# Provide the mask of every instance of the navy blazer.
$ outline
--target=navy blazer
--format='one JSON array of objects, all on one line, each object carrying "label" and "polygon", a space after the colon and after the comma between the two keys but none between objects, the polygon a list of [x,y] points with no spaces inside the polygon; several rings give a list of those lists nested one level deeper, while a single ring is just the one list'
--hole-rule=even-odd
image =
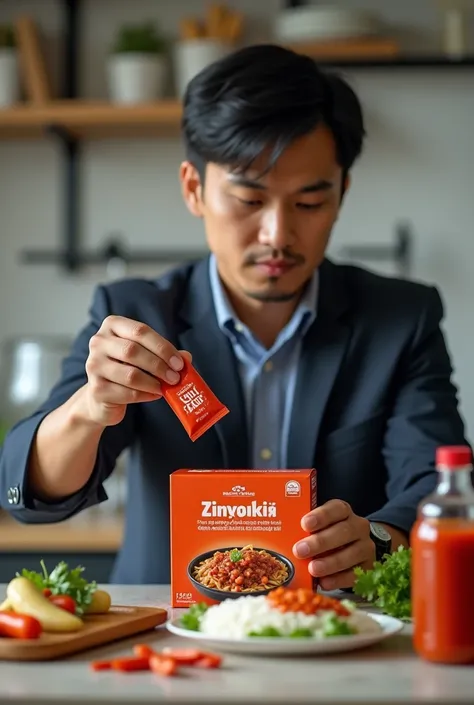
[{"label": "navy blazer", "polygon": [[[188,264],[152,281],[132,279],[97,287],[90,313],[90,321],[76,339],[69,357],[63,363],[62,377],[38,412],[18,424],[8,435],[0,455],[0,503],[23,523],[59,522],[107,498],[102,483],[113,472],[116,459],[125,448],[130,448],[125,536],[112,576],[112,582],[131,584],[169,582],[169,474],[180,467],[249,468],[249,454],[244,406],[236,363],[229,339],[219,330],[212,302],[207,259]],[[298,373],[288,451],[288,468],[317,468],[319,504],[336,497],[349,502],[355,513],[409,531],[415,519],[418,502],[434,488],[436,477],[434,466],[435,450],[438,445],[467,443],[451,376],[451,364],[440,327],[443,311],[437,289],[407,281],[386,278],[353,266],[337,265],[326,259],[321,267],[317,317],[305,336]],[[87,487],[64,501],[46,504],[34,498],[28,488],[27,461],[37,427],[48,413],[62,404],[86,382],[85,366],[90,339],[111,313],[144,322],[180,348],[191,351],[196,369],[232,412],[193,444],[165,400],[129,406],[125,418],[118,426],[107,428],[101,439],[95,468]]]}]

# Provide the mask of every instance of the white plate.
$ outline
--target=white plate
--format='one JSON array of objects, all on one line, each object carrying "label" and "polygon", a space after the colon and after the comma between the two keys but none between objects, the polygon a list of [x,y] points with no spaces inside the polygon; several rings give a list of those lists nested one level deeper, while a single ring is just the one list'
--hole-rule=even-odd
[{"label": "white plate", "polygon": [[318,640],[307,638],[265,638],[255,637],[237,640],[220,637],[214,637],[198,632],[179,627],[180,618],[167,622],[167,629],[175,635],[200,642],[215,650],[246,654],[274,655],[321,654],[349,651],[366,647],[377,643],[400,632],[404,626],[402,622],[387,615],[371,614],[369,615],[381,625],[382,630],[378,632],[356,635],[327,638],[323,640]]},{"label": "white plate", "polygon": [[379,32],[380,26],[376,16],[368,12],[337,8],[310,6],[303,6],[284,10],[275,17],[274,28],[276,38],[281,41],[296,41],[306,39],[322,39],[369,36]]}]

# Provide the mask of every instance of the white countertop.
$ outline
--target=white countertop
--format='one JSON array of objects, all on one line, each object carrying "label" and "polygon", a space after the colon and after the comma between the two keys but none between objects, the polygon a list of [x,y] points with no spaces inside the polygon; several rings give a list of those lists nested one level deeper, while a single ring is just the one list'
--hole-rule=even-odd
[{"label": "white countertop", "polygon": [[[130,655],[132,644],[145,641],[161,649],[164,645],[191,644],[170,634],[164,627],[154,633],[79,654],[62,661],[38,663],[0,662],[0,703],[13,703],[17,705],[86,705],[140,705],[144,703],[170,702],[174,705],[193,705],[200,702],[209,705],[308,705],[320,704],[335,705],[397,705],[411,703],[430,703],[454,705],[474,702],[474,667],[457,667],[434,666],[418,659],[412,650],[410,626],[402,633],[376,646],[356,652],[323,657],[287,658],[245,657],[225,654],[223,668],[211,671],[193,671],[192,675],[164,679],[148,673],[122,674],[115,672],[94,673],[89,667],[90,661],[122,654]],[[169,590],[168,586],[104,586],[111,592],[114,604],[159,606],[168,608]],[[5,586],[0,586],[0,594],[4,594]]]}]

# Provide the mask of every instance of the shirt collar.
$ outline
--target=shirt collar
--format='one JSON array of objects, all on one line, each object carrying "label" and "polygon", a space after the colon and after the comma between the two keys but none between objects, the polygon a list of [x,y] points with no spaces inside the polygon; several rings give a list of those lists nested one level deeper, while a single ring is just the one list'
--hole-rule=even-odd
[{"label": "shirt collar", "polygon": [[[215,256],[211,254],[209,261],[209,273],[211,289],[217,321],[220,329],[224,332],[234,329],[237,324],[241,324],[230,302],[219,277]],[[319,285],[319,274],[317,269],[307,286],[295,312],[291,320],[295,327],[303,326],[303,334],[307,330],[316,317]]]}]

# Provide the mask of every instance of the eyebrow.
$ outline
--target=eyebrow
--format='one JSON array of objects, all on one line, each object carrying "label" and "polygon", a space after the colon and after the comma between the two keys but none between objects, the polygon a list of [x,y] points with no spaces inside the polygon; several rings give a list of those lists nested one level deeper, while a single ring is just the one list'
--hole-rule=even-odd
[{"label": "eyebrow", "polygon": [[[232,184],[246,188],[262,190],[267,190],[267,187],[260,182],[259,181],[250,179],[243,176],[232,174],[228,177]],[[323,191],[327,191],[333,188],[334,184],[333,182],[326,180],[318,180],[299,189],[297,193],[311,193]]]}]

